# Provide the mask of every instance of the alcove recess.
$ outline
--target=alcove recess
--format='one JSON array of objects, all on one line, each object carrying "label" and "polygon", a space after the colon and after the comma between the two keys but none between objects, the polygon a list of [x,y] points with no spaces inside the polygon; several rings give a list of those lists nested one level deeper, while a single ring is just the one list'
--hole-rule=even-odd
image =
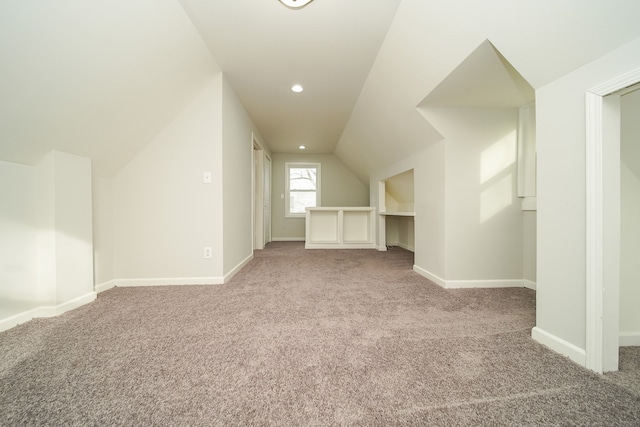
[{"label": "alcove recess", "polygon": [[385,247],[398,246],[414,252],[415,233],[414,232],[414,170],[411,169],[383,180],[379,182],[379,195],[380,207],[379,212],[381,220],[384,225],[380,233],[381,240],[385,242]]}]

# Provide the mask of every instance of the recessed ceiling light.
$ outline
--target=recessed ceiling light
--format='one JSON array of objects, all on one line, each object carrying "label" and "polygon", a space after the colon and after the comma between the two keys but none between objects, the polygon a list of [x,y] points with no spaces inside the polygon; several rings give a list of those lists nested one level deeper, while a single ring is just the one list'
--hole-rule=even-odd
[{"label": "recessed ceiling light", "polygon": [[303,145],[300,145],[298,148],[301,150],[303,150],[307,148]]},{"label": "recessed ceiling light", "polygon": [[291,90],[294,92],[298,93],[303,91],[303,87],[301,85],[297,84],[293,86],[292,86]]}]

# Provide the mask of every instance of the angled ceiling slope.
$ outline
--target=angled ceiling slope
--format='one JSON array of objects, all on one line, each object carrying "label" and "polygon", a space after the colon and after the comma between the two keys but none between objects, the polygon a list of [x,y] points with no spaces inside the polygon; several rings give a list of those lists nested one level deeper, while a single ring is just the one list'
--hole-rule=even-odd
[{"label": "angled ceiling slope", "polygon": [[417,107],[483,107],[506,108],[518,107],[533,101],[535,96],[534,90],[520,74],[500,53],[487,39],[477,48],[432,91],[423,100]]},{"label": "angled ceiling slope", "polygon": [[[298,153],[298,146],[306,145],[306,153],[333,153],[393,19],[401,0],[315,0],[303,8],[293,9],[286,7],[277,0],[244,0],[222,1],[200,0],[179,0],[184,8],[271,150],[276,153]],[[301,93],[292,93],[291,86],[299,83],[305,90]]]},{"label": "angled ceiling slope", "polygon": [[34,165],[49,150],[58,150],[92,159],[94,173],[101,176],[112,176],[157,135],[193,98],[212,76],[220,70],[180,5],[174,0],[111,0],[107,2],[63,2],[55,0],[24,1],[9,0],[0,2],[0,67],[3,77],[0,81],[0,160]]}]

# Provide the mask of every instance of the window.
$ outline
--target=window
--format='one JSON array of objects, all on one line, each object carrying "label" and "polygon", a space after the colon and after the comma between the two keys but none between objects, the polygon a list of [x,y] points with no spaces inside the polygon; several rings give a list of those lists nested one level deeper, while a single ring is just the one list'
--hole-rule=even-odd
[{"label": "window", "polygon": [[292,163],[286,162],[285,167],[286,195],[285,196],[285,217],[304,217],[306,214],[306,207],[319,207],[321,203],[320,188],[321,176],[319,163]]}]

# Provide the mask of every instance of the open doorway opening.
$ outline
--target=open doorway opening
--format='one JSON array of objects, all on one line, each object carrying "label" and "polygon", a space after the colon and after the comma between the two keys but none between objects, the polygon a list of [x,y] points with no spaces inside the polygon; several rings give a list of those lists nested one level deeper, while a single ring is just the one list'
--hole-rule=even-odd
[{"label": "open doorway opening", "polygon": [[[623,97],[635,93],[640,79],[640,68],[587,91],[587,182],[586,189],[587,201],[586,218],[587,222],[586,239],[586,364],[588,368],[600,373],[617,370],[619,361],[619,347],[622,341],[629,343],[640,336],[640,332],[629,331],[621,341],[621,314],[624,309],[621,303],[622,286],[621,277],[624,273],[627,249],[623,246],[621,235],[631,230],[635,223],[623,224],[623,211],[633,199],[623,198],[622,185],[634,189],[633,174],[626,162],[636,163],[632,158],[621,160],[623,140],[622,132],[635,132],[633,125],[629,130],[623,130]],[[631,100],[637,95],[632,95]]]},{"label": "open doorway opening", "polygon": [[253,145],[252,172],[253,176],[252,183],[252,188],[253,196],[252,200],[253,222],[253,250],[262,250],[264,247],[264,211],[263,207],[264,201],[264,150],[256,139],[253,137]]}]

